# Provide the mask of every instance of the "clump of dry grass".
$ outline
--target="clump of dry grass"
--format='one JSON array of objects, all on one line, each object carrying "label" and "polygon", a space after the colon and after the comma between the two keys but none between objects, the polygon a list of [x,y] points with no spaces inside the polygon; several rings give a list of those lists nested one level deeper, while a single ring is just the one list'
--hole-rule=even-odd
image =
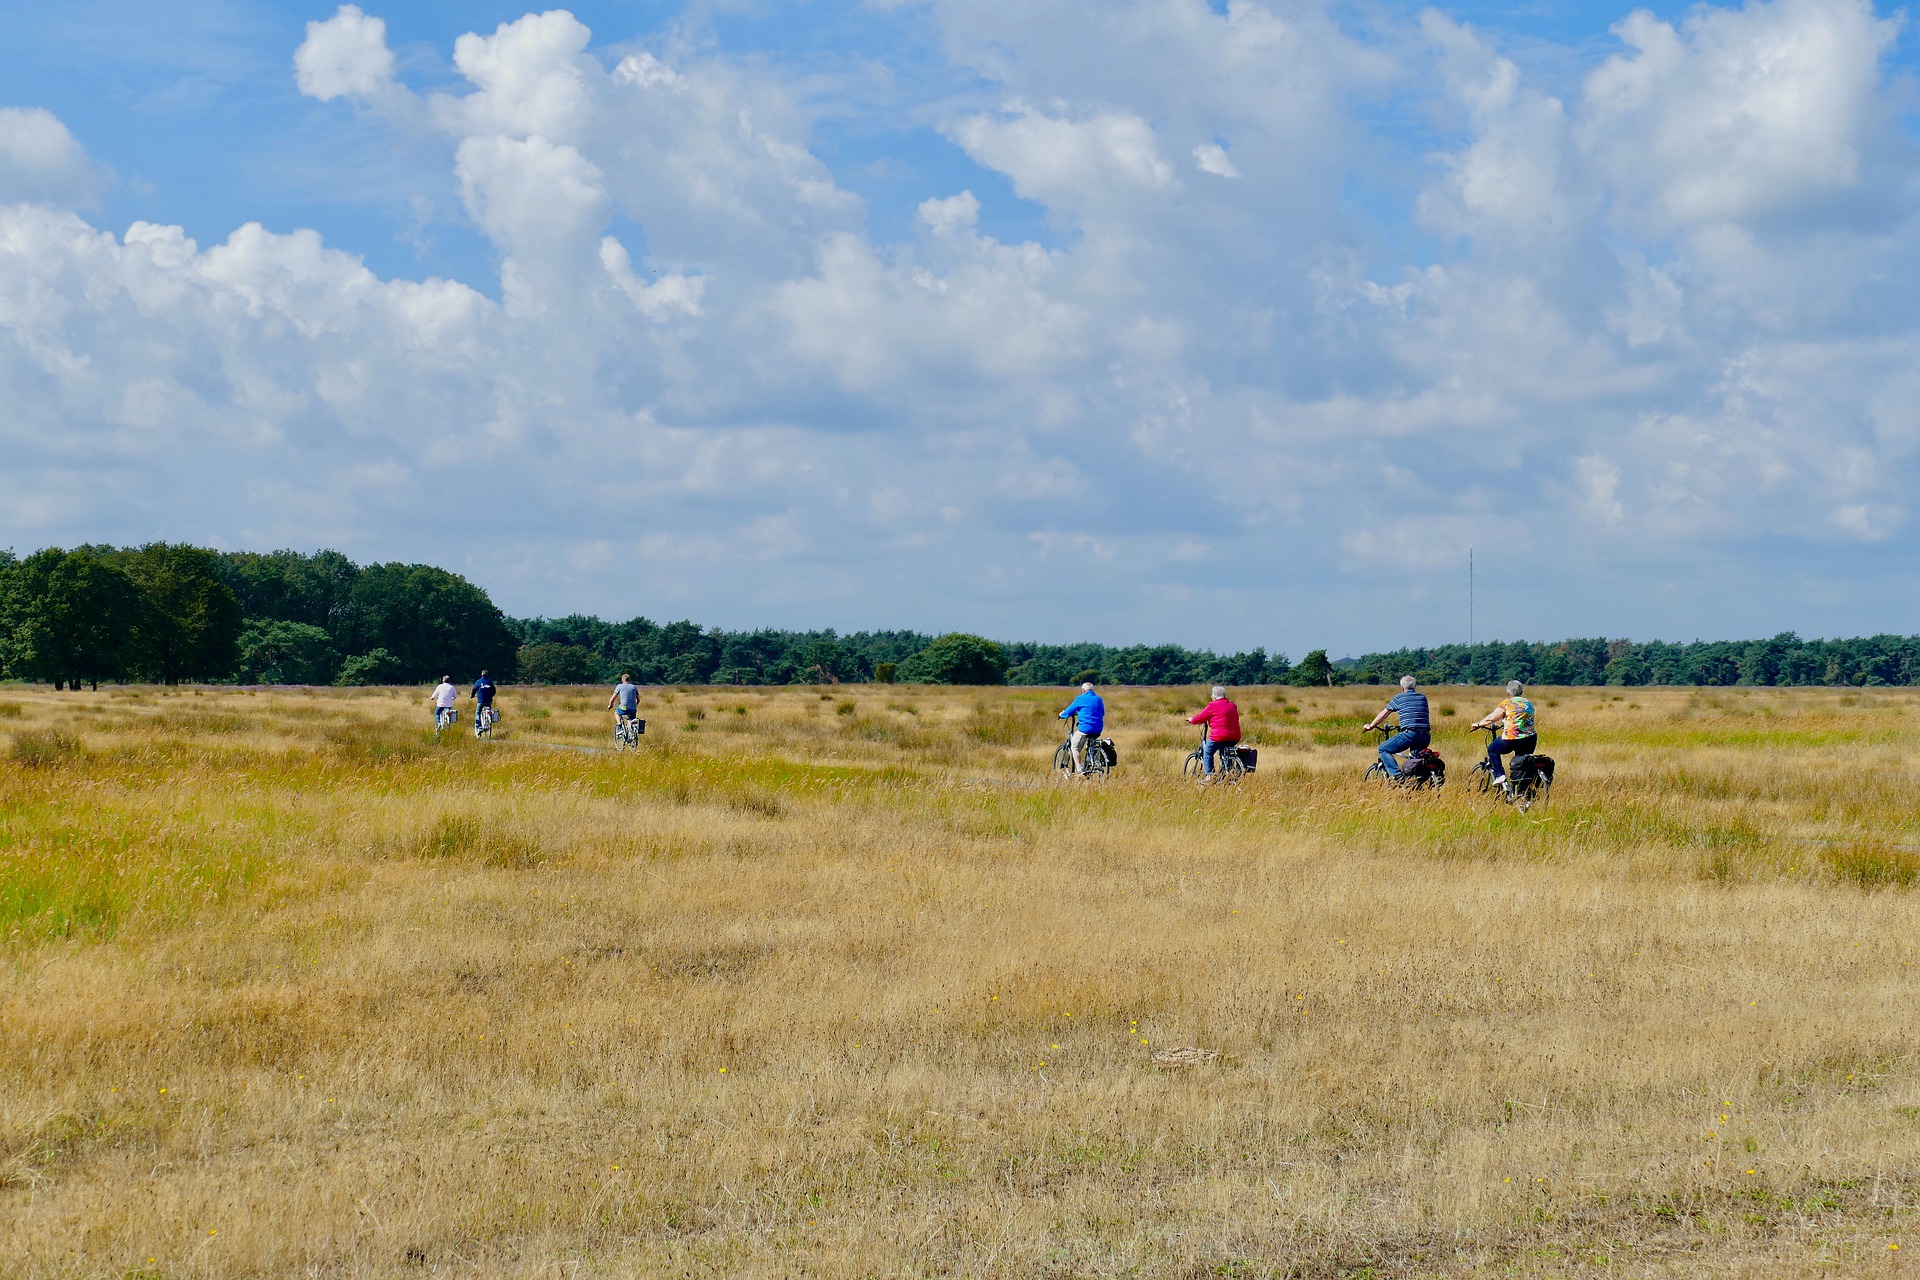
[{"label": "clump of dry grass", "polygon": [[[1123,769],[1104,785],[1062,786],[1046,772],[1064,693],[649,690],[642,749],[616,754],[592,692],[507,690],[499,740],[432,734],[420,699],[375,693],[164,693],[121,699],[26,692],[0,768],[0,923],[11,960],[0,1015],[0,1272],[39,1275],[501,1274],[1402,1276],[1874,1274],[1902,1255],[1920,1184],[1920,1085],[1915,1070],[1912,694],[1743,691],[1549,691],[1541,725],[1562,772],[1552,803],[1526,815],[1461,790],[1415,795],[1366,788],[1359,726],[1384,691],[1302,690],[1242,701],[1263,768],[1240,789],[1197,791],[1177,784],[1199,691],[1111,691]],[[47,768],[18,754],[50,734],[67,742]],[[1464,778],[1472,741],[1443,731],[1440,746]],[[1465,719],[1492,693],[1448,690]]]}]

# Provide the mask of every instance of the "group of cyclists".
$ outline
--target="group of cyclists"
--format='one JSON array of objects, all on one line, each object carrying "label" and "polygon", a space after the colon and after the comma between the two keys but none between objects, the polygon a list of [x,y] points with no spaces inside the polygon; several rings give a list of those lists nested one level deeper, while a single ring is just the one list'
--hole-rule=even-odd
[{"label": "group of cyclists", "polygon": [[[1487,766],[1494,786],[1510,796],[1513,790],[1504,758],[1533,755],[1538,745],[1535,705],[1524,696],[1524,685],[1516,678],[1505,685],[1507,697],[1469,728],[1494,730],[1487,748]],[[1377,750],[1383,770],[1390,781],[1397,782],[1405,777],[1398,757],[1405,752],[1424,752],[1431,744],[1432,724],[1428,698],[1418,690],[1415,676],[1402,676],[1399,691],[1363,729],[1370,731],[1382,727],[1391,716],[1396,728]],[[1204,776],[1214,776],[1222,757],[1238,748],[1242,735],[1238,708],[1223,686],[1214,685],[1207,705],[1187,719],[1189,724],[1204,726],[1202,752]],[[1092,681],[1083,682],[1080,693],[1058,716],[1073,723],[1069,743],[1075,772],[1086,775],[1085,747],[1089,739],[1097,739],[1105,725],[1105,706]]]},{"label": "group of cyclists", "polygon": [[[629,673],[622,673],[607,706],[616,713],[616,725],[638,720],[639,689]],[[459,692],[450,675],[444,675],[433,691],[430,699],[436,729],[452,724],[457,717]],[[479,728],[497,715],[495,700],[497,689],[487,670],[483,669],[471,687],[469,695],[474,701],[475,727]]]},{"label": "group of cyclists", "polygon": [[[456,721],[459,692],[450,675],[444,675],[430,697],[436,730],[452,725]],[[474,701],[474,720],[476,731],[485,726],[498,714],[494,702],[497,688],[484,668],[471,687],[470,695]]]},{"label": "group of cyclists", "polygon": [[[1469,728],[1494,730],[1487,748],[1487,764],[1495,787],[1511,793],[1505,758],[1532,755],[1537,748],[1536,710],[1518,679],[1506,683],[1507,697]],[[1429,703],[1412,675],[1402,676],[1398,693],[1363,727],[1369,731],[1381,728],[1392,717],[1395,731],[1377,749],[1382,767],[1390,781],[1402,780],[1401,753],[1425,751],[1431,743],[1432,723]],[[1239,710],[1223,685],[1213,685],[1209,703],[1187,719],[1189,724],[1203,726],[1202,758],[1205,776],[1213,776],[1223,757],[1237,749],[1242,737]],[[1098,741],[1105,727],[1106,706],[1090,679],[1057,718],[1071,721],[1069,747],[1074,772],[1086,775],[1088,743]],[[639,690],[629,673],[622,674],[606,707],[615,713],[617,729],[638,718]],[[459,691],[448,674],[435,688],[431,699],[436,730],[456,720]],[[495,715],[496,686],[484,669],[470,688],[477,731]]]}]

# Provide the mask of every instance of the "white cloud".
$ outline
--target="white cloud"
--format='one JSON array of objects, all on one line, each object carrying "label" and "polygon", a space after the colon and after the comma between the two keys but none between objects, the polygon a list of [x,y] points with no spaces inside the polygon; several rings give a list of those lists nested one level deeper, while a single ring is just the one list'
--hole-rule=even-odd
[{"label": "white cloud", "polygon": [[0,108],[0,202],[43,201],[67,207],[83,206],[97,198],[105,177],[62,122],[45,109]]},{"label": "white cloud", "polygon": [[553,140],[572,139],[592,111],[590,80],[604,75],[584,54],[592,33],[566,10],[553,10],[500,25],[492,37],[464,34],[455,43],[454,64],[478,91],[463,97],[437,97],[434,105],[456,130],[467,133],[499,132],[517,137],[537,135]]},{"label": "white cloud", "polygon": [[293,56],[298,90],[323,102],[345,96],[369,98],[379,95],[392,84],[396,61],[386,42],[386,24],[382,19],[366,15],[357,5],[342,5],[331,19],[307,22],[306,37]]},{"label": "white cloud", "polygon": [[1017,103],[1002,116],[969,116],[955,123],[954,138],[979,163],[1006,173],[1020,194],[1048,205],[1073,207],[1114,188],[1160,189],[1174,185],[1173,170],[1159,155],[1153,128],[1137,115],[1100,111],[1081,121],[1045,114]]},{"label": "white cloud", "polygon": [[[689,613],[738,620],[962,623],[1005,633],[1161,633],[1214,642],[1181,602],[1241,600],[1245,642],[1294,643],[1264,633],[1274,597],[1308,604],[1390,587],[1411,599],[1471,544],[1573,548],[1600,561],[1691,563],[1783,540],[1817,549],[1898,545],[1920,462],[1920,284],[1913,150],[1884,78],[1889,23],[1857,0],[1754,0],[1672,25],[1641,14],[1619,27],[1621,51],[1581,83],[1551,93],[1530,79],[1523,55],[1437,13],[1381,36],[1303,0],[926,0],[948,57],[983,86],[836,81],[674,36],[652,48],[596,46],[593,32],[561,10],[453,44],[460,90],[416,92],[399,81],[383,23],[350,6],[311,26],[294,60],[301,92],[354,101],[439,156],[468,216],[500,254],[500,302],[451,281],[384,279],[314,234],[246,226],[207,249],[179,229],[136,223],[123,237],[45,203],[84,195],[94,167],[44,112],[0,111],[0,534],[94,537],[104,521],[184,521],[168,533],[305,543],[429,530],[436,544],[510,560],[522,591],[611,610],[685,599]],[[836,111],[873,135],[930,120],[1052,224],[1046,245],[1008,232],[995,178],[919,190],[877,219],[813,149],[814,114]],[[1532,584],[1537,628],[1594,626],[1599,605],[1574,571]],[[429,486],[472,470],[512,478],[512,501],[433,506]],[[1377,205],[1398,199],[1427,236],[1377,235],[1349,219],[1354,184]],[[577,595],[627,566],[649,604]],[[1090,584],[1105,613],[1056,620],[1056,601]],[[1377,121],[1395,109],[1417,114],[1420,155]],[[1702,571],[1700,599],[1761,608]],[[1411,198],[1380,174],[1429,179]]]},{"label": "white cloud", "polygon": [[1585,87],[1585,141],[1628,206],[1672,223],[1746,219],[1793,207],[1856,181],[1866,132],[1874,123],[1880,58],[1897,33],[1899,22],[1877,17],[1867,0],[1775,0],[1734,9],[1699,8],[1678,28],[1637,10],[1614,28],[1631,53],[1612,57],[1589,77]]},{"label": "white cloud", "polygon": [[610,278],[641,314],[654,321],[662,321],[674,315],[699,316],[700,299],[705,287],[705,280],[674,273],[651,282],[641,281],[634,272],[628,251],[614,237],[604,237],[600,243],[600,261]]},{"label": "white cloud", "polygon": [[1233,163],[1226,149],[1217,143],[1207,143],[1195,148],[1194,153],[1195,162],[1202,171],[1222,178],[1237,179],[1243,176]]}]

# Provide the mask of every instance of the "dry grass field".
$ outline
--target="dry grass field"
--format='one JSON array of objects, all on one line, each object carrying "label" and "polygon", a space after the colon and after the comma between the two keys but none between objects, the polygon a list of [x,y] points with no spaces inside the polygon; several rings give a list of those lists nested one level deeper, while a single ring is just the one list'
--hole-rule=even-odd
[{"label": "dry grass field", "polygon": [[1359,726],[1385,690],[1239,690],[1262,769],[1237,790],[1181,782],[1195,690],[1112,691],[1121,769],[1104,784],[1061,783],[1046,773],[1063,691],[861,688],[647,690],[642,748],[610,752],[604,690],[505,690],[499,739],[432,738],[424,691],[0,690],[0,1275],[41,1277],[658,1276],[1909,1276],[1920,1182],[1920,814],[1920,693],[1897,690],[1536,690],[1560,783],[1550,803],[1524,815],[1461,787],[1490,689],[1431,690],[1455,784],[1437,795],[1369,787]]}]

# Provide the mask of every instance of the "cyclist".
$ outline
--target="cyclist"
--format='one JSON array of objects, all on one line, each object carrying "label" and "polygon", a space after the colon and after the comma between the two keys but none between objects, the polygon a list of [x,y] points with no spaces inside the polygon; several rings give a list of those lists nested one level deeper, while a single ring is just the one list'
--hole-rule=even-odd
[{"label": "cyclist", "polygon": [[1081,693],[1060,713],[1058,718],[1075,720],[1069,741],[1075,772],[1083,775],[1086,771],[1084,762],[1085,744],[1090,740],[1096,739],[1103,729],[1105,712],[1104,702],[1096,692],[1093,681],[1083,682]]},{"label": "cyclist", "polygon": [[1397,780],[1402,776],[1397,757],[1398,752],[1423,749],[1430,744],[1432,734],[1428,699],[1417,691],[1417,682],[1411,674],[1400,679],[1401,691],[1364,727],[1369,731],[1382,724],[1390,714],[1398,717],[1398,731],[1379,746],[1379,757],[1389,778]]},{"label": "cyclist", "polygon": [[471,694],[476,703],[475,712],[475,727],[480,727],[482,713],[493,706],[497,686],[491,680],[487,670],[483,669],[472,687]]},{"label": "cyclist", "polygon": [[1511,787],[1501,756],[1510,753],[1517,757],[1534,753],[1537,745],[1534,703],[1522,696],[1524,685],[1516,678],[1506,684],[1507,697],[1487,715],[1470,727],[1475,729],[1498,727],[1501,733],[1488,743],[1487,757],[1494,783],[1510,794]]},{"label": "cyclist", "polygon": [[443,675],[442,680],[433,692],[432,699],[436,729],[440,726],[444,713],[446,720],[453,721],[457,702],[458,691],[451,681],[450,675]]},{"label": "cyclist", "polygon": [[1216,753],[1223,754],[1229,749],[1237,746],[1242,736],[1237,705],[1227,698],[1227,689],[1217,685],[1210,690],[1212,700],[1198,713],[1188,719],[1189,724],[1204,724],[1206,728],[1203,744],[1204,772],[1213,774]]},{"label": "cyclist", "polygon": [[616,710],[616,728],[623,722],[637,719],[637,713],[639,690],[628,673],[623,673],[614,689],[608,705],[609,709]]}]

